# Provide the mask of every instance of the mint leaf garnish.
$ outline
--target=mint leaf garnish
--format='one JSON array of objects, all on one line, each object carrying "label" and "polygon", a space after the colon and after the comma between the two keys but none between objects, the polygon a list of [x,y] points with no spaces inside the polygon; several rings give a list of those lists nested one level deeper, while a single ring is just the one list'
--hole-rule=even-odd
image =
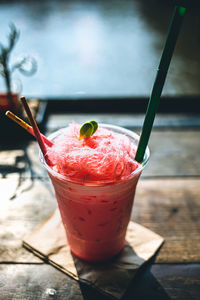
[{"label": "mint leaf garnish", "polygon": [[92,136],[96,131],[98,127],[98,123],[96,121],[92,120],[92,121],[84,123],[81,127],[80,129],[80,133],[79,140],[83,139],[83,138]]}]

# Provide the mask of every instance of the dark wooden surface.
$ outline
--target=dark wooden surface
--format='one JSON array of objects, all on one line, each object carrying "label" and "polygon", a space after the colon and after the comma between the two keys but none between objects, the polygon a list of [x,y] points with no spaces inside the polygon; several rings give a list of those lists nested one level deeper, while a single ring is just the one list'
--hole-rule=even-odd
[{"label": "dark wooden surface", "polygon": [[[200,299],[200,163],[199,158],[200,128],[171,128],[169,123],[169,128],[153,130],[150,143],[151,153],[151,158],[148,166],[144,172],[138,186],[132,215],[132,219],[163,236],[166,241],[156,256],[141,269],[131,284],[123,299],[162,299],[195,300]],[[0,230],[0,300],[18,299],[22,300],[37,299],[54,299],[69,300],[96,299],[103,300],[109,299],[89,287],[78,283],[53,267],[45,263],[22,247],[22,238],[55,210],[56,203],[51,185],[39,162],[37,144],[33,141],[28,143],[2,145],[0,155],[0,169],[1,173],[0,188],[1,193]],[[47,126],[52,130],[59,127],[59,119],[52,117]]]}]

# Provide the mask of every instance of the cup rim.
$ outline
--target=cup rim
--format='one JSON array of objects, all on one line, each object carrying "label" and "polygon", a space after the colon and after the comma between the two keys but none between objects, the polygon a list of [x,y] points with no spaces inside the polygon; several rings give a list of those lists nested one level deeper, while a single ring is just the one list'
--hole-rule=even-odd
[{"label": "cup rim", "polygon": [[[52,169],[46,162],[42,153],[40,149],[39,150],[39,155],[40,161],[47,171],[47,172],[53,176],[58,178],[59,180],[73,183],[77,184],[86,185],[98,186],[103,185],[115,184],[130,180],[131,179],[137,174],[141,172],[147,164],[149,160],[150,156],[150,151],[148,145],[145,152],[143,163],[139,163],[139,167],[132,172],[131,174],[124,176],[123,176],[118,180],[107,180],[91,181],[87,180],[85,181],[71,178],[61,174]],[[139,142],[139,140],[140,136],[134,132],[128,129],[124,128],[120,126],[103,123],[99,123],[99,126],[108,129],[115,131],[117,131],[117,133],[125,134],[126,136],[131,137],[138,142]],[[62,128],[58,130],[49,135],[47,139],[52,140],[59,135],[63,128]]]}]

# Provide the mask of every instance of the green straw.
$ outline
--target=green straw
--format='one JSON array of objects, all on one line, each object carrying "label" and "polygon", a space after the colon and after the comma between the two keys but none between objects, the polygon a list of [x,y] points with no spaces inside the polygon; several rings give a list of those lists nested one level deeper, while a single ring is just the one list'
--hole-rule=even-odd
[{"label": "green straw", "polygon": [[173,14],[169,28],[165,44],[157,72],[152,91],[149,101],[144,121],[142,131],[139,142],[135,158],[136,161],[141,162],[143,161],[146,148],[148,143],[152,128],[159,102],[162,91],[166,77],[175,46],[180,31],[181,25],[187,8],[180,6],[175,6]]}]

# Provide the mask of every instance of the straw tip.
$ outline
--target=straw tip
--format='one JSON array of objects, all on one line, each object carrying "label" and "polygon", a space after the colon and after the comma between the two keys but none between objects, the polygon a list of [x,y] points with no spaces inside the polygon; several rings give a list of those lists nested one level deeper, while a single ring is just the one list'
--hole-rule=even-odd
[{"label": "straw tip", "polygon": [[25,101],[26,100],[25,96],[21,96],[20,99],[21,101]]},{"label": "straw tip", "polygon": [[11,112],[9,110],[5,112],[5,115],[8,116]]}]

